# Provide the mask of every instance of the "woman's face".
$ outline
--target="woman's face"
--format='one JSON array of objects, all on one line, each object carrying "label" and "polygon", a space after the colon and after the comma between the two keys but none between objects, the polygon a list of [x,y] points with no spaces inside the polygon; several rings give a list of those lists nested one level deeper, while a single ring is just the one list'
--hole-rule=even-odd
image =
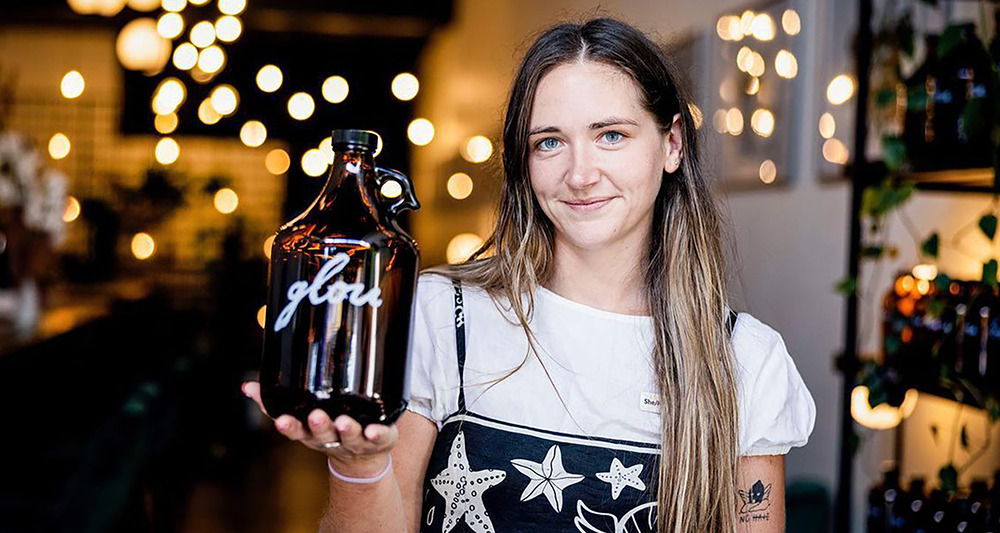
[{"label": "woman's face", "polygon": [[679,166],[680,148],[680,123],[677,115],[670,133],[661,133],[655,118],[641,103],[639,86],[627,75],[612,66],[590,61],[568,63],[554,68],[539,81],[530,120],[528,153],[530,180],[535,195],[542,209],[554,225],[557,243],[587,250],[599,249],[613,242],[625,240],[636,246],[641,245],[650,231],[654,202],[661,185],[663,171],[672,172]]}]

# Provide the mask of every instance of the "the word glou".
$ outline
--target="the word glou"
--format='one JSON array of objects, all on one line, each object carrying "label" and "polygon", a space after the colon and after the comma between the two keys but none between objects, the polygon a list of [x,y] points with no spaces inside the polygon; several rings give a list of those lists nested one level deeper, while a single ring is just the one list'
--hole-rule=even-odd
[{"label": "the word glou", "polygon": [[288,303],[282,310],[275,321],[274,328],[275,333],[288,325],[302,300],[308,297],[309,302],[314,306],[325,303],[334,304],[347,300],[350,304],[357,306],[370,305],[375,308],[381,307],[381,288],[374,287],[366,291],[365,285],[361,283],[349,283],[339,280],[329,283],[335,276],[344,270],[350,261],[349,255],[343,253],[338,253],[328,260],[321,268],[311,282],[302,280],[292,283],[289,287],[287,293]]}]

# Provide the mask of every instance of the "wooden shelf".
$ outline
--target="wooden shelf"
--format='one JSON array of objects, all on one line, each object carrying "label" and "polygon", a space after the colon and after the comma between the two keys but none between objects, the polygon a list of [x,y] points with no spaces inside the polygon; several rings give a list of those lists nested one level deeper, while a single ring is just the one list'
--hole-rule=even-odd
[{"label": "wooden shelf", "polygon": [[997,191],[993,168],[973,168],[969,169],[955,169],[947,170],[914,172],[906,177],[914,181],[919,190],[964,193],[982,193],[991,194]]}]

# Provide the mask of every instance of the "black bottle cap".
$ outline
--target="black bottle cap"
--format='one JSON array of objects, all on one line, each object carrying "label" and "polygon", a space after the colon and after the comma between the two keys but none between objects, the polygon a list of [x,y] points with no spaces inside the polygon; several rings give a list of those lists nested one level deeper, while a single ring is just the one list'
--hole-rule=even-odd
[{"label": "black bottle cap", "polygon": [[347,149],[359,149],[371,152],[375,152],[379,142],[379,137],[377,133],[373,131],[352,129],[338,129],[332,131],[332,147],[335,152]]}]

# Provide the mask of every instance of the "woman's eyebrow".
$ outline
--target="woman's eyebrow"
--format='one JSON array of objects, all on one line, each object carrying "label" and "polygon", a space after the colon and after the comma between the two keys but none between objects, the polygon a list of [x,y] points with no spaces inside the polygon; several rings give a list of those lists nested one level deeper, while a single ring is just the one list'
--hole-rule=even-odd
[{"label": "woman's eyebrow", "polygon": [[632,119],[620,117],[610,117],[603,120],[590,124],[589,128],[592,130],[600,129],[608,126],[625,124],[627,125],[638,126],[638,123]]},{"label": "woman's eyebrow", "polygon": [[[614,125],[627,125],[638,126],[639,124],[634,120],[628,118],[618,117],[609,117],[600,121],[589,124],[589,129],[595,130]],[[529,131],[528,136],[531,136],[542,133],[556,133],[560,132],[559,128],[552,126],[544,126],[535,128]]]}]

